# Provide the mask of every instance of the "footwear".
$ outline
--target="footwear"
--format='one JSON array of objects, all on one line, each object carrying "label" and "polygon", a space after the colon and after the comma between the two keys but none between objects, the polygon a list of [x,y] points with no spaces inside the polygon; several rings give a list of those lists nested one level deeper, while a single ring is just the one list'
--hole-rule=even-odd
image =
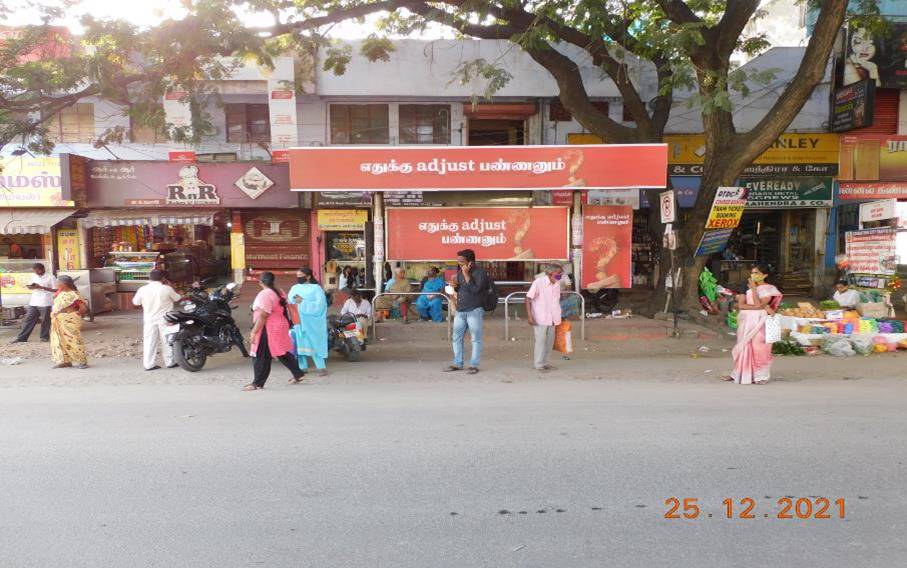
[{"label": "footwear", "polygon": [[328,371],[325,369],[320,369],[316,371],[316,376],[320,377],[324,377],[328,375]]},{"label": "footwear", "polygon": [[538,372],[542,373],[546,373],[550,371],[551,370],[547,367],[537,367],[534,369]]},{"label": "footwear", "polygon": [[301,384],[303,381],[305,377],[305,375],[301,375],[303,376],[291,378],[288,382],[291,385]]},{"label": "footwear", "polygon": [[145,369],[147,371],[152,371],[161,369],[162,368],[158,365],[155,365],[155,366],[151,368]]},{"label": "footwear", "polygon": [[18,340],[20,339],[16,339],[11,341],[10,340],[9,344],[26,343],[28,341]]},{"label": "footwear", "polygon": [[41,342],[45,342],[45,343],[50,341],[50,339],[49,338],[45,339],[46,338],[41,338],[40,340]]},{"label": "footwear", "polygon": [[61,363],[53,366],[52,369],[56,369],[72,367],[72,363]]},{"label": "footwear", "polygon": [[80,369],[88,369],[88,365],[85,363],[81,363],[83,364],[80,364],[75,368]]},{"label": "footwear", "polygon": [[449,372],[462,371],[463,367],[461,366],[451,365],[443,369],[443,372]]},{"label": "footwear", "polygon": [[472,375],[476,374],[479,372],[479,368],[477,367],[472,367],[472,366],[467,369],[467,374]]},{"label": "footwear", "polygon": [[255,384],[246,384],[242,389],[242,391],[248,391],[263,390],[263,387],[259,387],[254,385]]},{"label": "footwear", "polygon": [[165,366],[168,369],[170,369],[178,367],[178,364],[174,363],[174,364]]}]

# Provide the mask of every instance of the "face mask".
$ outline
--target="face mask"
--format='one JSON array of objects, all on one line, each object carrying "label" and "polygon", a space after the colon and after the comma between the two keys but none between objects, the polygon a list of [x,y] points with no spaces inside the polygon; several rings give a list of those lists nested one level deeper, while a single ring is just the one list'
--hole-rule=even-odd
[{"label": "face mask", "polygon": [[305,277],[299,277],[298,276],[297,281],[300,284],[304,284],[308,282],[307,278]]},{"label": "face mask", "polygon": [[556,281],[560,281],[561,280],[563,275],[560,273],[558,273],[558,274],[554,276],[554,278]]},{"label": "face mask", "polygon": [[765,275],[763,274],[752,274],[751,277],[754,282],[763,282],[765,279]]}]

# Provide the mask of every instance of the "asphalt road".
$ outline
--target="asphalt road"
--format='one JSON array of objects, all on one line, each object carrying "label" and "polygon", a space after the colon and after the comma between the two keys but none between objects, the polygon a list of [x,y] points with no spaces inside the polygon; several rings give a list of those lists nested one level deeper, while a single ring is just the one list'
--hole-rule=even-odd
[{"label": "asphalt road", "polygon": [[[413,376],[409,381],[315,384],[242,394],[232,385],[167,385],[4,388],[0,394],[0,563],[7,567],[428,567],[826,566],[899,567],[907,551],[904,493],[907,385],[902,379],[793,381],[758,387],[651,379],[424,382]],[[777,519],[779,497],[845,499],[845,519]],[[698,498],[698,519],[664,519],[666,498]],[[722,500],[754,498],[753,519],[726,519]]]}]

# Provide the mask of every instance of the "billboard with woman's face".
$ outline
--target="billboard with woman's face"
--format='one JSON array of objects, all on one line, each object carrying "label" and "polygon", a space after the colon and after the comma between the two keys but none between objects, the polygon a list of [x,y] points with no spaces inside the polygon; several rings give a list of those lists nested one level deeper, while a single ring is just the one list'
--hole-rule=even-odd
[{"label": "billboard with woman's face", "polygon": [[890,88],[907,88],[907,23],[897,23],[891,22],[884,32],[875,33],[863,28],[853,28],[848,32],[847,52],[843,64],[842,82],[844,86],[871,79],[877,87]]}]

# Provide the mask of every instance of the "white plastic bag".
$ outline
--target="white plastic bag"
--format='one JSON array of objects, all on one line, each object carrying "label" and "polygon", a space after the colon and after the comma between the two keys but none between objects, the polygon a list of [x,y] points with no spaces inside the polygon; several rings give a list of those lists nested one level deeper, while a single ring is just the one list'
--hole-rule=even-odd
[{"label": "white plastic bag", "polygon": [[781,340],[781,326],[780,317],[776,314],[767,316],[765,322],[765,342],[771,344]]}]

